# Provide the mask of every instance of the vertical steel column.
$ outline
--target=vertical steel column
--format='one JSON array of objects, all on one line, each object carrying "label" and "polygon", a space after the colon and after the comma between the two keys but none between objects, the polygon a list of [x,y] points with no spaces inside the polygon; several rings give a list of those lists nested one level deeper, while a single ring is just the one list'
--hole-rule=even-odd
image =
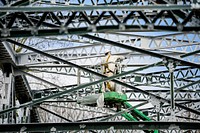
[{"label": "vertical steel column", "polygon": [[[8,108],[16,106],[15,105],[15,90],[14,83],[15,83],[13,74],[11,72],[9,78],[10,76],[10,84],[9,82],[10,88],[9,86],[10,90],[10,107]],[[15,116],[16,112],[15,114],[16,111],[12,111],[12,113],[11,111],[9,115],[11,116],[8,117],[9,121],[9,123],[16,123],[16,114]]]},{"label": "vertical steel column", "polygon": [[174,71],[176,66],[175,62],[176,63],[174,60],[170,59],[168,60],[163,60],[163,62],[167,68],[169,72],[170,78],[170,97],[171,101],[170,99],[171,111],[171,115],[169,119],[171,121],[175,121],[175,103],[176,105],[175,100],[174,92],[175,94],[174,85]]},{"label": "vertical steel column", "polygon": [[[160,104],[156,106],[159,106],[159,108],[157,112],[157,120],[159,123],[160,119],[160,113],[162,106],[161,107],[161,102],[158,103]],[[158,131],[153,133],[160,133],[160,130],[156,130]]]},{"label": "vertical steel column", "polygon": [[24,107],[23,109],[22,107],[20,114],[21,112],[21,119],[20,123],[29,123],[30,121],[30,107]]},{"label": "vertical steel column", "polygon": [[175,106],[174,91],[174,71],[175,67],[173,61],[170,60],[168,63],[167,68],[168,66],[170,77],[170,88],[171,102],[171,107],[174,112]]},{"label": "vertical steel column", "polygon": [[80,85],[81,83],[81,76],[80,78],[81,74],[80,69],[77,69],[77,85]]},{"label": "vertical steel column", "polygon": [[175,103],[174,94],[174,72],[170,72],[170,87],[171,101],[171,107],[174,112],[175,107]]},{"label": "vertical steel column", "polygon": [[26,116],[25,119],[26,117],[25,122],[25,123],[29,123],[30,121],[30,107],[26,107],[26,111],[25,109],[26,113],[25,111]]},{"label": "vertical steel column", "polygon": [[[80,69],[77,69],[77,85],[78,87],[81,83],[81,73]],[[79,97],[79,90],[77,90],[77,100]]]},{"label": "vertical steel column", "polygon": [[175,94],[174,87],[174,74],[175,66],[174,61],[170,60],[169,59],[167,66],[169,71],[170,77],[170,89],[171,103],[171,116],[170,120],[173,121],[175,120],[175,99],[174,92]]},{"label": "vertical steel column", "polygon": [[[4,81],[2,91],[0,105],[0,109],[3,110],[9,108],[11,108],[15,106],[15,98],[14,81],[14,77],[12,73],[12,68],[11,64],[3,64],[3,73]],[[15,111],[11,111],[11,112],[5,114],[1,116],[0,123],[16,123],[16,118],[15,120],[16,114],[15,116]]]},{"label": "vertical steel column", "polygon": [[[116,85],[116,88],[118,86],[120,88],[116,89],[121,92],[123,92],[122,87],[121,85]],[[122,66],[120,61],[119,66],[119,73],[122,73]],[[122,79],[122,77],[119,77],[119,79],[122,83],[123,82]]]}]

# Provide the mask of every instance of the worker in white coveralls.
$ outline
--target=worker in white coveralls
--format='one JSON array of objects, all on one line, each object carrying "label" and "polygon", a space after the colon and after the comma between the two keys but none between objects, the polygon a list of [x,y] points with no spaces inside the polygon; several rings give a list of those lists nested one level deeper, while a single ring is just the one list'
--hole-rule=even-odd
[{"label": "worker in white coveralls", "polygon": [[[105,57],[103,57],[102,61],[101,65],[102,63],[102,73],[107,76],[109,77],[114,75],[117,74],[120,68],[118,67],[120,66],[116,64],[119,63],[125,59],[127,58],[123,56],[112,55],[110,50],[106,49],[105,52]],[[116,85],[115,83],[111,81],[108,81],[104,82],[104,84],[102,90],[103,92],[108,91],[115,91],[121,93],[121,87],[117,87],[117,83]]]},{"label": "worker in white coveralls", "polygon": [[[115,91],[119,93],[122,93],[121,88],[122,87],[118,87],[114,82],[110,81],[105,81],[107,82],[104,82],[101,93],[97,94],[91,95],[77,99],[77,102],[83,104],[90,104],[97,103],[98,108],[99,107],[103,107],[104,105],[104,92],[109,91]],[[101,64],[102,74],[103,74],[109,77],[114,75],[117,74],[120,69],[119,64],[119,63],[125,59],[127,58],[123,56],[120,56],[112,55],[110,50],[105,50],[105,57],[102,58]],[[121,105],[117,105],[117,111],[120,111],[121,109]]]}]

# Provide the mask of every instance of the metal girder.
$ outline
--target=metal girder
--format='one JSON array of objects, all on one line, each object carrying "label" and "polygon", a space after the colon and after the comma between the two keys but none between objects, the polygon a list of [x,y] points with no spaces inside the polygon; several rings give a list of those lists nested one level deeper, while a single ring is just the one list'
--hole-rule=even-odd
[{"label": "metal girder", "polygon": [[189,122],[191,123],[185,122],[71,122],[67,123],[42,123],[38,124],[34,123],[26,124],[6,124],[0,125],[0,132],[6,132],[4,131],[11,132],[19,132],[19,131],[23,132],[27,131],[28,132],[41,131],[45,131],[49,132],[54,131],[59,131],[82,130],[97,130],[108,129],[108,131],[111,127],[111,130],[124,129],[128,130],[127,129],[131,130],[135,129],[140,130],[149,130],[158,129],[177,130],[181,130],[179,129],[186,130],[198,130],[199,128],[199,123],[197,122]]},{"label": "metal girder", "polygon": [[[146,35],[146,33],[143,35],[137,35],[133,33],[128,33],[116,32],[118,33],[112,32],[107,32],[105,33],[95,33],[95,35],[100,36],[103,38],[116,41],[119,42],[128,44],[136,46],[143,48],[156,50],[161,49],[167,49],[174,48],[175,52],[179,51],[183,51],[183,53],[189,52],[185,49],[181,47],[186,47],[194,45],[198,45],[198,40],[200,37],[198,32],[188,33],[169,33],[162,35],[160,35],[152,36],[151,31],[149,36]],[[93,44],[93,47],[99,47],[97,46],[102,45],[104,44],[87,39],[84,38],[80,36],[74,35],[68,35],[64,36],[50,37],[41,38],[37,38],[37,40],[41,40],[44,39],[45,41],[50,40],[55,41],[58,43],[72,42],[76,43],[87,44]],[[198,47],[193,47],[195,48],[191,48],[192,51],[198,50]],[[79,46],[79,48],[84,48],[86,46]],[[162,33],[163,32],[158,32],[158,34]],[[45,44],[40,43],[43,45]],[[74,48],[79,49],[75,47],[74,47]]]},{"label": "metal girder", "polygon": [[[173,34],[169,33],[162,35],[160,35],[152,36],[152,32],[148,33],[150,34],[149,36],[145,35],[136,35],[133,33],[111,33],[107,32],[109,33],[96,33],[93,35],[100,36],[106,39],[118,42],[129,45],[131,45],[150,50],[161,50],[168,49],[164,51],[170,50],[168,51],[171,52],[175,52],[182,53],[184,54],[190,52],[186,50],[190,49],[191,52],[199,50],[198,42],[199,42],[200,37],[198,32],[190,33],[175,33]],[[96,48],[101,44],[102,47],[107,45],[103,45],[102,43],[94,41],[94,40],[84,38],[80,36],[74,35],[67,35],[63,37],[59,36],[60,37],[46,37],[46,39],[50,39],[57,40],[56,44],[57,43],[63,43],[67,41],[68,43],[68,41],[76,43],[93,44],[92,48],[93,47],[96,51]],[[112,49],[112,53],[114,52],[118,53],[118,51],[114,48],[118,49],[118,47],[113,46],[109,48]],[[89,53],[90,52],[86,50],[88,55]],[[79,49],[75,47],[75,49],[77,49],[78,50]],[[84,49],[86,48],[78,47]],[[159,32],[156,34],[160,34]],[[41,43],[41,45],[45,45],[43,44]],[[173,47],[173,51],[171,50]]]},{"label": "metal girder", "polygon": [[[2,28],[0,37],[3,39],[4,38],[10,38],[23,37],[42,36],[49,36],[62,35],[75,34],[79,35],[80,34],[85,34],[91,32],[91,30],[85,27],[81,28],[78,28],[68,29],[67,33],[62,33],[60,32],[60,28],[54,27],[56,28],[50,29],[42,29],[36,30],[37,34],[33,34],[35,33],[29,28],[29,29],[25,31],[17,30],[11,30],[3,29]],[[120,31],[118,26],[97,26],[96,29],[100,32],[105,32],[109,30],[111,32],[120,32]],[[177,31],[177,28],[175,26],[167,27],[167,28],[164,26],[154,26],[155,30],[175,31]],[[125,26],[127,30],[136,32],[140,31],[140,27],[139,29],[138,26],[133,25],[127,26]],[[200,31],[199,25],[198,27],[185,27],[184,26],[183,31],[187,32],[192,31]],[[149,27],[147,26],[143,26],[142,25],[143,29],[147,29]],[[153,30],[142,30],[145,31],[155,31]],[[7,33],[4,33],[5,32]]]},{"label": "metal girder", "polygon": [[51,7],[15,7],[0,7],[0,12],[28,12],[36,12],[40,11],[44,12],[61,11],[75,11],[92,10],[97,10],[110,11],[117,10],[134,11],[143,11],[144,9],[151,10],[184,10],[188,9],[189,10],[194,9],[198,9],[198,6],[192,5],[185,5],[169,4],[171,5],[165,4],[160,4],[158,5],[147,5],[149,6],[141,5],[143,6],[137,5],[138,6],[132,5],[127,5],[129,6],[123,5],[119,6],[113,5],[105,6],[107,5],[100,6],[102,5],[92,6],[57,6],[53,8]]},{"label": "metal girder", "polygon": [[[169,79],[169,75],[167,71],[161,71],[160,73],[156,72],[151,74],[147,74],[133,73],[122,77],[123,80],[126,80],[126,82],[131,84],[135,86],[152,86],[156,87],[169,88],[169,84],[170,80]],[[192,80],[194,80],[200,76],[199,73],[200,72],[199,69],[195,68],[187,68],[182,69],[179,69],[175,70],[174,76],[174,80],[175,84],[174,84],[176,91],[181,90],[187,88],[194,90],[198,90],[198,86],[200,86],[199,81],[200,80],[194,81]],[[49,69],[44,67],[44,69],[27,69],[28,71],[35,72],[41,72],[48,73],[71,76],[77,76],[77,70],[72,68],[68,66],[70,68],[67,68],[53,67]],[[84,74],[84,73],[79,76],[90,79],[92,75]]]},{"label": "metal girder", "polygon": [[98,37],[96,37],[88,34],[86,35],[81,35],[81,36],[92,39],[98,41],[106,43],[112,45],[120,47],[128,50],[135,51],[145,54],[159,58],[166,59],[166,60],[170,60],[174,61],[179,62],[183,65],[196,67],[199,68],[200,68],[200,65],[198,64],[196,64],[191,62],[183,61],[185,60],[175,58],[170,56],[166,56],[155,52],[153,52],[143,49],[138,48],[133,46],[129,46],[124,44],[112,41]]},{"label": "metal girder", "polygon": [[[13,10],[17,9],[19,11],[10,15],[9,18],[1,18],[1,38],[10,37],[26,37],[34,35],[37,36],[57,35],[70,34],[82,34],[90,32],[94,32],[98,31],[102,32],[114,31],[123,31],[129,29],[136,30],[140,29],[148,31],[153,31],[161,29],[163,30],[178,31],[199,31],[199,25],[198,23],[194,25],[190,23],[195,17],[196,10],[192,10],[183,18],[179,18],[182,20],[177,20],[173,12],[171,12],[175,9],[168,10],[162,9],[164,10],[156,12],[153,16],[147,14],[149,13],[145,10],[142,12],[135,9],[139,8],[142,9],[138,6],[131,7],[131,5],[123,7],[124,6],[116,6],[110,5],[112,6],[78,6],[75,8],[79,11],[72,12],[72,7],[74,11],[74,6],[60,7],[51,8],[47,7],[7,7],[12,9]],[[41,9],[46,10],[47,8],[48,13],[45,12],[41,13],[43,15],[32,14],[23,12],[19,12],[20,8],[27,10],[28,8],[29,12],[32,8],[37,11]],[[121,13],[115,11],[119,11],[118,8],[127,8],[127,12],[120,11]],[[56,15],[63,14],[67,14],[65,17],[57,16]],[[85,8],[90,12],[82,12],[83,8]],[[48,14],[52,16],[50,19],[46,18]],[[170,19],[173,23],[173,25],[168,21],[165,19]],[[6,10],[6,7],[2,7],[1,11]],[[93,14],[93,11],[97,11],[99,14]],[[63,13],[58,10],[59,9],[65,10]],[[104,21],[107,23],[102,26],[101,27],[101,23],[104,23]],[[24,27],[22,31],[18,25]],[[106,11],[98,11],[102,8]],[[49,11],[51,10],[55,11],[56,9],[57,13]],[[14,36],[16,32],[18,32],[18,36]],[[133,11],[129,11],[130,6]],[[8,25],[4,22],[8,20]],[[48,30],[44,30],[44,27],[48,28]],[[171,6],[164,5],[167,7],[171,8]],[[140,6],[146,8],[147,10],[146,6]],[[190,5],[183,5],[186,6],[192,6]],[[161,22],[164,21],[164,24]],[[24,33],[26,30],[26,34]],[[108,8],[107,10],[104,9]],[[64,12],[67,11],[68,13]],[[108,17],[106,15],[107,13]]]},{"label": "metal girder", "polygon": [[[82,27],[84,28],[80,28],[68,29],[68,33],[62,33],[60,32],[60,28],[46,29],[39,29],[37,34],[33,36],[43,37],[46,36],[66,35],[71,34],[78,34],[76,35],[85,34],[90,32],[92,31],[87,29],[89,28]],[[11,38],[28,37],[32,37],[33,35],[32,31],[30,30],[23,31],[21,30],[12,30],[4,34],[8,34],[8,36],[4,36],[2,32],[6,31],[6,29],[2,29],[4,30],[1,30],[1,34],[0,36],[2,39],[7,38]],[[99,32],[106,32],[110,31],[114,32],[120,32],[118,26],[97,26],[97,30],[99,30]],[[157,29],[152,31],[154,31],[158,30],[173,31],[177,31],[177,28],[175,27],[168,27],[168,28],[164,26],[153,26]],[[187,32],[192,31],[200,31],[200,28],[198,27],[184,27],[183,31]],[[129,25],[131,26],[125,26],[127,30],[138,32],[141,30],[137,27],[139,26]],[[143,26],[144,29],[148,28],[146,27],[148,26]],[[108,29],[112,29],[113,30],[108,30]]]},{"label": "metal girder", "polygon": [[198,1],[184,0],[178,0],[180,1],[174,0],[162,0],[158,1],[146,0],[124,0],[108,1],[101,1],[91,0],[75,1],[69,1],[71,0],[65,1],[56,1],[46,0],[42,0],[41,3],[42,4],[50,4],[54,5],[52,4],[65,5],[120,5],[118,4],[127,5],[136,5],[140,4],[144,5],[148,3],[148,4],[150,3],[154,4],[152,3],[161,4],[174,4],[185,5],[189,5],[193,3],[195,4],[199,2]]},{"label": "metal girder", "polygon": [[[91,42],[87,39],[83,39],[82,37],[74,36],[68,36],[64,39],[57,37],[58,41],[47,41],[52,44],[56,43],[60,44],[64,43],[68,43],[63,41],[77,42],[79,39],[81,43],[87,43],[87,45],[81,46],[75,46],[71,48],[67,48],[51,50],[45,50],[45,52],[58,56],[58,57],[73,61],[78,61],[80,65],[92,65],[96,62],[99,62],[104,51],[104,49],[108,48],[112,50],[112,54],[129,55],[127,66],[135,65],[136,66],[145,65],[149,63],[148,61],[153,60],[155,61],[157,59],[154,57],[148,57],[148,55],[144,55],[139,53],[131,53],[130,49],[126,52],[120,53],[118,52],[125,49],[115,46],[105,45],[98,42]],[[111,40],[115,41],[111,38],[117,38],[117,42],[124,43],[122,44],[132,45],[150,50],[153,52],[159,51],[161,55],[162,54],[169,55],[178,56],[182,57],[181,53],[191,55],[190,57],[183,59],[191,62],[195,62],[197,63],[200,59],[198,52],[200,47],[198,45],[198,33],[195,34],[191,34],[190,40],[187,40],[193,44],[189,44],[185,40],[189,35],[182,34],[174,35],[170,35],[166,36],[166,38],[158,36],[150,38],[146,37],[142,37],[132,36],[127,34],[127,38],[125,35],[121,35],[107,34],[109,35],[100,34],[98,35]],[[40,54],[30,52],[28,53],[18,54],[17,58],[20,64],[34,64],[51,62],[55,60],[45,57]],[[43,39],[37,38],[40,43],[39,47],[43,47],[51,49],[51,47],[46,46],[47,39]],[[177,51],[171,50],[167,50],[163,51],[162,49],[170,49],[173,48]],[[177,40],[178,36],[182,39]],[[189,48],[191,52],[186,51]],[[89,46],[88,43],[94,44]],[[70,38],[78,38],[76,39],[72,39]],[[169,46],[173,44],[173,46]],[[28,45],[30,44],[25,43]],[[133,64],[130,63],[133,62]]]},{"label": "metal girder", "polygon": [[[58,52],[53,53],[53,51],[51,52],[45,52],[63,59],[67,59],[67,61],[69,61],[76,62],[82,66],[94,66],[95,62],[100,62],[103,56],[102,53],[100,56],[97,52],[97,55],[93,54],[88,55],[88,54],[83,51],[83,53],[76,53],[77,54],[67,53],[72,51],[59,50]],[[46,57],[41,54],[34,53],[30,53],[25,55],[20,56],[20,54],[17,58],[19,63],[18,65],[25,66],[37,64],[40,65],[38,64],[50,63],[59,64],[61,63],[57,61],[50,58]],[[160,61],[160,59],[153,57],[149,57],[148,55],[144,55],[139,53],[135,53],[131,54],[127,52],[128,53],[123,53],[120,55],[127,56],[128,56],[128,58],[126,62],[125,60],[123,64],[129,67],[148,65],[150,61],[151,60],[152,60],[151,63]],[[163,52],[159,54],[162,54],[168,56],[172,55],[175,57],[179,57],[180,54],[165,52]],[[73,50],[74,53],[77,51]],[[112,54],[115,55],[119,55],[117,54]],[[137,60],[140,59],[142,60]],[[59,54],[56,54],[57,53]]]},{"label": "metal girder", "polygon": [[[140,53],[131,53],[130,49],[126,51],[128,52],[118,52],[125,49],[115,46],[102,44],[98,42],[91,42],[87,39],[84,39],[80,37],[76,36],[72,36],[70,37],[66,37],[66,39],[64,39],[57,37],[58,42],[56,41],[47,41],[50,43],[66,43],[69,41],[72,42],[78,42],[80,39],[79,43],[86,43],[87,45],[81,46],[75,46],[70,48],[66,48],[50,50],[45,50],[45,52],[55,55],[61,58],[65,58],[68,60],[79,61],[82,66],[86,61],[88,65],[93,64],[97,61],[100,61],[103,54],[104,50],[108,48],[112,50],[112,54],[128,55],[129,56],[129,60],[127,65],[131,65],[131,61],[135,63],[132,65],[142,65],[141,61],[142,60],[143,64],[148,63],[149,60],[156,60],[156,58],[152,57],[152,59],[149,59],[148,55],[144,55]],[[115,41],[113,39],[113,38],[117,38],[117,42],[129,45],[133,45],[138,47],[140,48],[144,48],[155,52],[159,51],[161,55],[162,54],[166,55],[181,56],[182,58],[182,52],[183,54],[187,53],[190,55],[193,55],[194,58],[190,58],[184,59],[193,62],[198,62],[200,59],[200,57],[198,53],[199,49],[197,40],[199,39],[197,34],[191,34],[195,39],[191,39],[189,44],[183,39],[187,37],[188,36],[182,35],[178,35],[183,38],[182,39],[176,40],[176,36],[169,35],[168,37],[159,37],[159,36],[151,38],[145,37],[141,37],[126,35],[120,35],[110,34],[106,35],[100,34],[98,35],[104,38]],[[36,53],[28,52],[30,53],[26,53],[18,54],[17,58],[19,62],[19,64],[26,64],[43,63],[52,62],[53,60]],[[39,46],[41,47],[42,46],[46,48],[46,47],[50,49],[52,47],[47,47],[45,43],[46,43],[47,39],[42,39],[38,38],[39,42],[41,42]],[[176,47],[180,50],[178,50],[174,52],[174,50],[162,50],[165,49],[169,49],[173,48]],[[190,54],[186,50],[186,49],[190,48],[191,50]],[[73,38],[77,38],[77,40],[75,39],[70,39]],[[174,45],[175,42],[178,45]],[[169,46],[173,44],[173,47]],[[141,58],[141,60],[137,60],[139,58]],[[90,43],[93,45],[88,45]]]}]

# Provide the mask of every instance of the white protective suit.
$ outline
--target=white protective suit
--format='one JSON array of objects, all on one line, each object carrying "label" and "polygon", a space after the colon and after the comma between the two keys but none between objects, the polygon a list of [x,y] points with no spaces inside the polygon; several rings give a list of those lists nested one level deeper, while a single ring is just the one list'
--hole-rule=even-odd
[{"label": "white protective suit", "polygon": [[[116,72],[120,70],[119,69],[117,65],[117,61],[118,63],[120,62],[125,59],[127,59],[123,56],[121,56],[111,55],[110,51],[105,57],[103,57],[102,61],[101,65],[102,63],[102,74],[103,74],[109,77],[114,75],[118,73]],[[114,82],[110,81],[108,81],[104,82],[104,83],[102,91],[105,92],[107,90],[119,92],[121,92],[121,87],[117,86]]]}]

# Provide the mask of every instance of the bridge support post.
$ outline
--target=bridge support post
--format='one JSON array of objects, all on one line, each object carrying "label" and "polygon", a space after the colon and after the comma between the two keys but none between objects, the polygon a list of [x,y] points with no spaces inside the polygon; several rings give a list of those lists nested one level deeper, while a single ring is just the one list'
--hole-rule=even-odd
[{"label": "bridge support post", "polygon": [[169,120],[174,121],[175,121],[175,96],[174,81],[174,71],[176,67],[176,62],[175,62],[172,60],[167,60],[165,63],[165,64],[169,71],[169,73],[170,79],[169,77],[170,83],[170,94],[171,104],[170,102],[171,106],[171,115],[169,119]]},{"label": "bridge support post", "polygon": [[[12,65],[8,63],[4,64],[3,65],[3,85],[0,95],[0,110],[2,110],[14,107],[16,103],[15,100],[15,96],[14,77],[13,72]],[[10,123],[16,123],[16,113],[15,111],[11,111],[11,112],[3,114],[2,115],[0,118],[0,123],[5,123],[3,124]]]}]

